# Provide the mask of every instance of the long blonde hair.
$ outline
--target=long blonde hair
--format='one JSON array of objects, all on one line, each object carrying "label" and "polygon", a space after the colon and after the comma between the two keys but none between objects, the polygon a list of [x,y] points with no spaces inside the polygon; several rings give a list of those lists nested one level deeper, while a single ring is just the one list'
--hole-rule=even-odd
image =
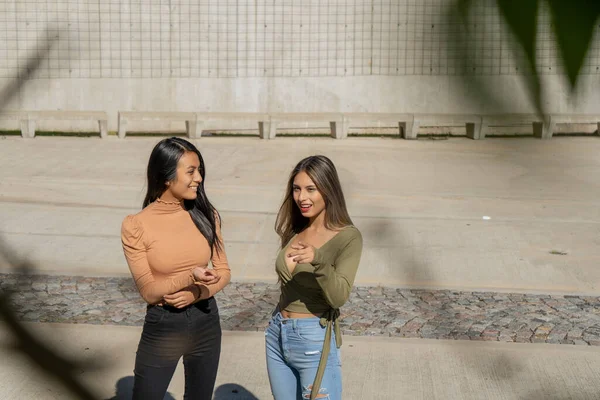
[{"label": "long blonde hair", "polygon": [[309,219],[303,216],[293,198],[293,182],[298,173],[305,172],[315,184],[317,189],[324,198],[326,211],[324,224],[326,229],[339,229],[353,224],[348,213],[343,193],[336,168],[330,159],[322,155],[306,157],[298,163],[291,173],[288,181],[285,198],[279,210],[275,224],[275,230],[280,237],[282,249],[289,242],[294,235],[302,231],[308,225]]}]

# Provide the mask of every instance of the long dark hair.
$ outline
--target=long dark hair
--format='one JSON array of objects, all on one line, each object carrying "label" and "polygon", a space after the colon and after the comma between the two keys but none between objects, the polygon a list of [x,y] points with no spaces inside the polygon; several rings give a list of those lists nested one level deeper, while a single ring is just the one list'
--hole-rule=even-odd
[{"label": "long dark hair", "polygon": [[203,181],[198,185],[196,200],[184,200],[184,207],[189,213],[195,225],[208,242],[211,248],[211,257],[214,248],[218,252],[223,249],[221,241],[217,240],[216,227],[217,221],[220,225],[221,217],[209,201],[204,190],[204,184],[206,173],[204,161],[198,149],[191,143],[181,138],[173,137],[161,140],[153,149],[149,159],[147,170],[147,180],[148,188],[143,204],[143,209],[155,201],[166,191],[167,187],[166,183],[176,178],[178,162],[185,152],[192,152],[197,155],[200,163],[199,171]]},{"label": "long dark hair", "polygon": [[298,173],[305,172],[314,183],[324,199],[326,211],[324,223],[326,229],[339,229],[353,224],[348,213],[343,193],[336,168],[330,159],[322,155],[306,157],[298,163],[291,173],[287,185],[285,197],[277,216],[275,224],[275,230],[280,237],[282,249],[293,236],[307,227],[309,219],[303,216],[293,198],[293,181]]}]

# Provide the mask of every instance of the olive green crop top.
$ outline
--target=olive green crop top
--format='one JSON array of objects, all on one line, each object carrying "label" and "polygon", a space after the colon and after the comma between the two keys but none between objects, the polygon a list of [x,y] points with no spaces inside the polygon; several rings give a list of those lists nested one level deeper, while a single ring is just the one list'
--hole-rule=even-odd
[{"label": "olive green crop top", "polygon": [[276,270],[281,282],[281,294],[279,304],[280,309],[291,312],[304,313],[322,314],[332,309],[338,309],[347,301],[351,291],[362,253],[362,237],[359,230],[353,226],[348,226],[340,231],[332,238],[315,251],[314,260],[309,264],[297,264],[291,274],[285,262],[286,250],[295,237],[295,235],[286,246],[280,250],[276,260]]},{"label": "olive green crop top", "polygon": [[279,304],[279,309],[299,313],[310,313],[321,315],[320,323],[326,330],[321,356],[315,379],[312,386],[310,399],[314,400],[318,394],[325,369],[330,348],[332,329],[335,333],[336,347],[340,347],[342,343],[340,330],[336,320],[339,315],[339,309],[349,298],[360,261],[363,243],[360,231],[355,226],[348,226],[340,231],[331,239],[315,250],[314,260],[310,263],[297,263],[291,274],[285,262],[286,250],[295,236],[280,250],[276,260],[276,270],[281,282],[281,294]]}]

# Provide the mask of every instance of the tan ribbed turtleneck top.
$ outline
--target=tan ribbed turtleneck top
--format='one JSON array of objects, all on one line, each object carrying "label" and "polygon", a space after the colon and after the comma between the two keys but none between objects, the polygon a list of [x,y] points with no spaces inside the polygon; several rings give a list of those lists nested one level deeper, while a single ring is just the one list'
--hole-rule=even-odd
[{"label": "tan ribbed turtleneck top", "polygon": [[[177,292],[195,283],[202,286],[200,282],[195,282],[191,271],[196,267],[207,267],[210,260],[214,269],[221,278],[217,284],[207,286],[210,297],[222,289],[230,282],[230,270],[224,248],[219,252],[215,249],[211,258],[210,247],[206,239],[196,227],[189,214],[179,202],[166,202],[158,200],[149,205],[137,214],[128,216],[123,220],[121,234],[124,253],[136,285],[143,299],[150,304],[160,303],[165,295]],[[222,243],[220,222],[217,218],[217,239]]]}]

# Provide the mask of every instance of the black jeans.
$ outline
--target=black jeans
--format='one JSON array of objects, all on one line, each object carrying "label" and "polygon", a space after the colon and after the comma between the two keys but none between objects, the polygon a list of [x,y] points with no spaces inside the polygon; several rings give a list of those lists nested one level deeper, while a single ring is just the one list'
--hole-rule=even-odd
[{"label": "black jeans", "polygon": [[133,400],[162,400],[166,392],[179,360],[183,356],[185,375],[185,392],[184,399],[208,400],[212,398],[220,356],[221,342],[221,328],[216,300],[212,297],[182,309],[178,309],[168,306],[148,306],[141,338],[139,343],[135,362],[133,396]]}]

